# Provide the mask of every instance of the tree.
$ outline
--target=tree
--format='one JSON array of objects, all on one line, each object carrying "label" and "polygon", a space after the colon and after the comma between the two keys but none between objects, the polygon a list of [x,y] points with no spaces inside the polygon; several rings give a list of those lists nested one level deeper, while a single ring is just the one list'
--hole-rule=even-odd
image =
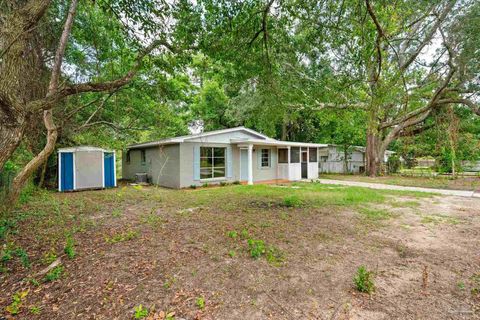
[{"label": "tree", "polygon": [[[46,145],[16,176],[9,196],[12,201],[16,199],[22,187],[28,179],[48,157],[53,152],[58,136],[58,129],[53,116],[53,109],[69,97],[90,92],[110,92],[129,84],[141,68],[143,59],[153,51],[161,47],[161,52],[180,50],[167,40],[167,35],[163,34],[146,46],[141,47],[141,40],[134,41],[139,49],[132,61],[130,69],[113,79],[96,79],[92,77],[91,81],[71,81],[62,74],[62,65],[70,35],[76,17],[78,0],[71,0],[68,10],[60,3],[44,0],[2,2],[2,9],[0,39],[1,48],[0,73],[0,169],[22,141],[26,128],[31,120],[39,113],[43,113],[43,120],[47,133]],[[136,22],[148,34],[152,35],[152,31],[159,27],[158,18],[161,23],[169,5],[163,2],[152,3],[148,1],[136,2],[124,1],[102,1],[98,4],[123,22],[121,16],[125,17],[127,27]],[[63,12],[67,12],[59,39],[55,39],[52,68],[48,68],[49,51],[45,43],[40,40],[42,35],[48,36],[43,26],[53,25]],[[125,28],[129,37],[134,39],[132,29]],[[42,86],[46,77],[49,85],[44,89]],[[40,87],[36,92],[30,87]]]}]

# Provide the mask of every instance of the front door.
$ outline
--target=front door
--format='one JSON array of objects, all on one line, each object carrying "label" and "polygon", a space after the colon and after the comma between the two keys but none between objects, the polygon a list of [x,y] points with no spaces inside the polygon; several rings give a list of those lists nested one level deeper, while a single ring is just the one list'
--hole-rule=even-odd
[{"label": "front door", "polygon": [[308,155],[306,150],[302,150],[301,167],[301,173],[302,179],[307,179],[308,177]]},{"label": "front door", "polygon": [[60,157],[60,191],[69,191],[74,189],[73,163],[73,153],[69,152],[61,152],[63,153],[59,153]]},{"label": "front door", "polygon": [[248,150],[246,149],[240,149],[240,180],[243,181],[247,181],[248,179]]}]

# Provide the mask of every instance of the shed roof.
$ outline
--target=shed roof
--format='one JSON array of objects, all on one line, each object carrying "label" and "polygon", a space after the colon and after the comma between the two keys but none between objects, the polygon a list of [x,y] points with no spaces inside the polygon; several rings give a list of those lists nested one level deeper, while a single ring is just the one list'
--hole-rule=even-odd
[{"label": "shed roof", "polygon": [[114,151],[101,148],[92,146],[73,146],[75,147],[70,147],[60,148],[56,151],[59,153],[64,152],[96,152],[94,151],[101,152],[114,152]]}]

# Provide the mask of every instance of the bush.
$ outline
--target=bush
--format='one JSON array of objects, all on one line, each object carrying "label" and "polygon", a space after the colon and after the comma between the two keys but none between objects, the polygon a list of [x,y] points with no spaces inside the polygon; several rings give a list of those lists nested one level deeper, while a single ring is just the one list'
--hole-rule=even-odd
[{"label": "bush", "polygon": [[389,174],[398,173],[401,165],[400,159],[398,155],[394,154],[389,157],[387,163],[387,171]]},{"label": "bush", "polygon": [[356,274],[354,278],[354,282],[357,290],[361,292],[368,293],[372,293],[375,289],[374,283],[372,277],[373,279],[373,272],[367,270],[365,266],[361,265],[357,270]]}]

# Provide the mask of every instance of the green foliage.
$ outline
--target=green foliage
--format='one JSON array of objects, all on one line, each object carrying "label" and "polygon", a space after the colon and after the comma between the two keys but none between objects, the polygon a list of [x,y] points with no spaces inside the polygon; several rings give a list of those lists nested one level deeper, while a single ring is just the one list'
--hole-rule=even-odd
[{"label": "green foliage", "polygon": [[283,199],[283,203],[285,207],[294,208],[300,207],[303,205],[303,201],[296,195],[288,195]]},{"label": "green foliage", "polygon": [[60,279],[62,275],[64,272],[64,267],[61,265],[55,267],[48,272],[43,279],[44,282],[49,282],[54,281]]},{"label": "green foliage", "polygon": [[134,318],[137,319],[142,319],[147,317],[149,313],[149,310],[146,308],[142,306],[142,304],[139,305],[134,307]]},{"label": "green foliage", "polygon": [[370,294],[371,293],[375,291],[375,286],[373,280],[373,272],[367,270],[365,266],[364,267],[363,265],[358,268],[353,280],[356,288],[358,291]]},{"label": "green foliage", "polygon": [[247,241],[249,249],[250,255],[252,258],[257,259],[266,253],[266,251],[265,244],[263,240],[260,240],[248,239],[248,241]]},{"label": "green foliage", "polygon": [[26,298],[29,292],[29,290],[25,290],[27,291],[19,291],[14,294],[12,298],[12,303],[5,308],[6,311],[12,315],[17,315],[20,311],[20,309]]},{"label": "green foliage", "polygon": [[41,307],[36,306],[32,306],[29,308],[29,312],[34,315],[39,315],[41,311]]},{"label": "green foliage", "polygon": [[393,154],[388,158],[387,165],[387,170],[389,174],[393,174],[398,173],[401,165],[400,159],[398,155],[397,154]]},{"label": "green foliage", "polygon": [[193,184],[191,185],[190,186],[191,189],[196,189],[197,187],[197,186]]},{"label": "green foliage", "polygon": [[229,250],[228,255],[232,258],[234,258],[236,256],[236,252],[233,250]]},{"label": "green foliage", "polygon": [[269,264],[276,266],[280,266],[281,264],[285,259],[284,253],[281,250],[274,246],[269,246],[266,252],[266,259]]},{"label": "green foliage", "polygon": [[233,239],[237,238],[238,234],[237,232],[233,230],[234,231],[229,231],[227,232],[227,236]]},{"label": "green foliage", "polygon": [[65,254],[71,259],[73,259],[74,258],[76,254],[75,249],[75,242],[72,235],[71,234],[67,234],[65,242],[64,251]]},{"label": "green foliage", "polygon": [[198,308],[202,310],[205,308],[205,299],[203,297],[200,297],[196,298],[196,299],[195,303]]},{"label": "green foliage", "polygon": [[115,244],[115,243],[127,241],[132,240],[138,237],[138,232],[134,230],[128,230],[124,232],[117,233],[111,236],[107,236],[105,237],[105,241],[108,243]]}]

